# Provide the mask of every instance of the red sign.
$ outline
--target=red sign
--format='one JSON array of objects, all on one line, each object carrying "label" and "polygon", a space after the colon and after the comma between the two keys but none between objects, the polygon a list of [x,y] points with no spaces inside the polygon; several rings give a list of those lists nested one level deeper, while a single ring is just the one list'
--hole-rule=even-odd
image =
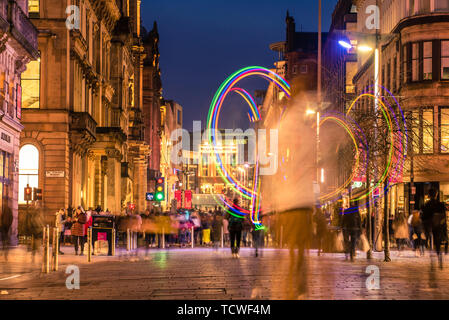
[{"label": "red sign", "polygon": [[185,193],[185,208],[187,209],[191,209],[192,207],[192,191],[190,190],[186,190]]},{"label": "red sign", "polygon": [[182,208],[182,191],[178,190],[176,191],[175,192],[175,198],[177,202],[177,209],[178,209]]},{"label": "red sign", "polygon": [[105,232],[98,232],[97,241],[107,241],[107,233]]}]

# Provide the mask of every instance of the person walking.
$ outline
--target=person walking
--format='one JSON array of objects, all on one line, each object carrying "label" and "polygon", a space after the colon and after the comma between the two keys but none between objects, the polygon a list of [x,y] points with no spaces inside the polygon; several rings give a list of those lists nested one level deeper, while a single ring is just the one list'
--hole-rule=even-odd
[{"label": "person walking", "polygon": [[78,255],[79,247],[81,247],[81,252],[80,256],[84,256],[84,242],[85,240],[84,225],[87,221],[87,217],[85,212],[84,211],[80,205],[75,211],[72,221],[73,223],[71,231],[72,236],[74,240],[75,251],[75,255]]},{"label": "person walking", "polygon": [[[230,242],[231,242],[230,246],[233,258],[239,258],[240,245],[242,232],[243,228],[243,219],[228,213],[227,215],[227,219],[229,223],[228,225],[228,229],[230,234]],[[238,206],[239,202],[239,201],[236,197],[233,201],[233,206]]]},{"label": "person walking", "polygon": [[318,250],[317,255],[320,256],[323,250],[324,253],[324,241],[326,236],[327,230],[327,223],[324,215],[322,210],[320,208],[316,208],[315,210],[314,219],[313,218],[316,228],[316,234],[317,248]]},{"label": "person walking", "polygon": [[430,220],[431,231],[433,238],[434,249],[437,255],[438,261],[440,268],[443,268],[443,259],[441,250],[441,246],[445,237],[447,228],[446,217],[446,209],[444,204],[438,198],[439,192],[435,189],[429,189],[429,196],[430,200],[424,205],[423,210],[423,222],[424,220],[424,216],[428,224]]},{"label": "person walking", "polygon": [[356,246],[361,230],[361,218],[359,212],[357,204],[356,206],[350,208],[344,209],[343,214],[342,221],[342,225],[345,248],[346,259],[350,257],[351,262],[353,263],[356,252]]},{"label": "person walking", "polygon": [[211,228],[211,241],[213,242],[213,246],[216,251],[218,250],[220,240],[221,240],[222,227],[223,227],[222,217],[217,214],[214,214],[212,223]]},{"label": "person walking", "polygon": [[408,222],[412,229],[412,234],[413,244],[416,258],[417,257],[422,256],[424,255],[424,251],[425,241],[423,238],[423,226],[420,211],[416,210],[415,209],[409,217]]},{"label": "person walking", "polygon": [[63,244],[64,240],[64,230],[66,219],[65,211],[64,209],[60,209],[59,211],[55,213],[55,219],[56,217],[55,225],[58,230],[59,234],[58,251],[58,252],[60,255],[64,255],[64,252],[61,251],[61,244]]},{"label": "person walking", "polygon": [[408,237],[409,237],[409,231],[406,216],[402,213],[398,213],[395,218],[392,224],[393,224],[394,235],[396,242],[398,250],[398,256],[401,256],[401,251],[404,245],[406,245]]}]

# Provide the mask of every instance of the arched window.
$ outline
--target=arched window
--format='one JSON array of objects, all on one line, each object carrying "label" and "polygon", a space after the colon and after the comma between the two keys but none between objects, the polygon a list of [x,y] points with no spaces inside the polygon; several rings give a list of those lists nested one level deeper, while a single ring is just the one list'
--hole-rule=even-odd
[{"label": "arched window", "polygon": [[21,147],[19,154],[19,203],[26,203],[24,199],[24,188],[28,185],[32,188],[38,188],[39,168],[39,152],[37,148],[32,145],[28,144]]}]

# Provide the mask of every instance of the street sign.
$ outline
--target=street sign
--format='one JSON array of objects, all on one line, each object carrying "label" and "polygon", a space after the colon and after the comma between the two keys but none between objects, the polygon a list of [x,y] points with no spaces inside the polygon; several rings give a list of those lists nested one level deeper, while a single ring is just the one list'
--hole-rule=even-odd
[{"label": "street sign", "polygon": [[32,201],[32,188],[28,186],[24,188],[24,200],[27,201]]},{"label": "street sign", "polygon": [[182,208],[182,191],[178,190],[176,191],[175,192],[175,196],[177,210],[178,209]]},{"label": "street sign", "polygon": [[415,201],[410,201],[410,204],[415,204]]},{"label": "street sign", "polygon": [[153,201],[154,199],[154,194],[152,193],[146,193],[146,200],[149,201]]},{"label": "street sign", "polygon": [[42,199],[42,189],[34,188],[33,189],[33,200],[35,201],[39,200],[40,202]]},{"label": "street sign", "polygon": [[58,171],[52,170],[54,171],[46,171],[46,177],[51,178],[64,178],[65,176],[65,171]]}]

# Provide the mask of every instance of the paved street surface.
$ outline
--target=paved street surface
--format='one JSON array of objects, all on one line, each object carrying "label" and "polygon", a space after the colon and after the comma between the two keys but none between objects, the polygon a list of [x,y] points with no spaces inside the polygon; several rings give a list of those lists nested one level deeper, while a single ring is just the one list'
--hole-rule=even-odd
[{"label": "paved street surface", "polygon": [[[286,299],[285,286],[288,281],[288,267],[289,255],[287,250],[266,249],[261,257],[255,258],[252,249],[242,249],[241,259],[231,259],[229,249],[215,251],[209,248],[186,249],[150,250],[147,256],[143,249],[134,255],[120,249],[116,257],[94,256],[92,263],[87,263],[87,257],[73,256],[73,248],[64,248],[66,254],[60,257],[59,271],[48,274],[41,273],[41,257],[37,254],[33,264],[31,253],[22,248],[11,249],[7,264],[2,256],[0,262],[0,300],[9,299],[171,299]],[[409,251],[399,258],[396,252],[392,252],[392,262],[386,263],[382,262],[383,253],[375,253],[375,258],[369,264],[360,252],[354,264],[345,260],[343,254],[325,254],[319,258],[315,252],[311,250],[308,260],[308,291],[307,299],[449,299],[449,257],[445,257],[445,266],[442,270],[430,263],[430,257],[415,258],[413,252]],[[65,272],[68,265],[77,265],[80,270],[80,290],[68,290],[65,285],[67,276]],[[378,266],[380,270],[380,290],[368,290],[365,283],[368,276],[365,269],[370,265]]]}]

